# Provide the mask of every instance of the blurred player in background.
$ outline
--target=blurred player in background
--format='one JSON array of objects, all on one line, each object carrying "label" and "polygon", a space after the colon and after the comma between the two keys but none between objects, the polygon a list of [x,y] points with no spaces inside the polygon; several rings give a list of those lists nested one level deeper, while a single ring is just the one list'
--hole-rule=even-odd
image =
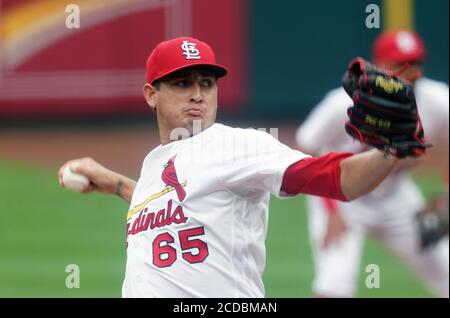
[{"label": "blurred player in background", "polygon": [[[414,159],[405,161],[374,192],[351,202],[339,202],[334,200],[311,196],[307,198],[310,237],[315,265],[315,278],[313,284],[313,293],[319,297],[350,297],[355,294],[363,246],[366,234],[370,234],[378,241],[402,260],[417,273],[434,295],[448,298],[449,292],[448,216],[446,224],[433,225],[417,216],[417,212],[424,209],[424,198],[410,177],[410,168],[418,161]],[[383,32],[375,41],[373,47],[373,62],[380,67],[399,72],[404,79],[414,81],[414,90],[427,141],[437,148],[445,148],[448,157],[449,85],[419,76],[426,56],[424,43],[416,33],[403,30]],[[328,93],[299,128],[296,138],[301,150],[312,155],[319,155],[333,151],[361,152],[367,150],[364,145],[354,141],[342,128],[347,118],[347,108],[352,105],[352,101],[342,87]],[[439,200],[441,210],[448,215],[448,186],[447,193]],[[433,230],[440,227],[440,235]],[[443,158],[443,162],[448,162],[448,158]]]}]

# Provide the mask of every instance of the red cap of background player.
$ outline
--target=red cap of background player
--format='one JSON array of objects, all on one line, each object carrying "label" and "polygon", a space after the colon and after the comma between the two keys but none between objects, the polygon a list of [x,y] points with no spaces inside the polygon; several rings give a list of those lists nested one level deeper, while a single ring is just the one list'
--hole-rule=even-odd
[{"label": "red cap of background player", "polygon": [[171,73],[187,67],[202,65],[211,68],[215,73],[218,78],[224,76],[228,73],[226,68],[216,63],[215,55],[211,47],[206,43],[194,38],[186,37],[181,37],[159,43],[147,59],[147,75],[146,73],[147,83],[151,84],[155,81]]},{"label": "red cap of background player", "polygon": [[378,36],[373,45],[373,58],[376,60],[380,60],[388,62],[400,63],[405,62],[421,62],[425,59],[426,53],[425,46],[422,40],[418,34],[414,32],[405,30],[396,30],[392,31],[387,31]]}]

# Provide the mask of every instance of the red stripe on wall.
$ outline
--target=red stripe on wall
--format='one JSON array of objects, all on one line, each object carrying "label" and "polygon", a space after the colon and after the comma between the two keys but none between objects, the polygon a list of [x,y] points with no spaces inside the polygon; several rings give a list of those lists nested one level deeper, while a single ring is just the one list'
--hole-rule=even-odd
[{"label": "red stripe on wall", "polygon": [[[163,8],[139,11],[92,26],[80,29],[37,52],[12,69],[0,69],[0,115],[8,117],[33,116],[43,116],[81,114],[91,115],[96,114],[147,112],[147,108],[142,95],[142,86],[145,82],[145,63],[148,55],[157,43],[165,39],[169,35],[167,22],[168,14]],[[245,22],[244,1],[238,0],[217,1],[199,0],[192,0],[190,23],[190,34],[209,43],[215,50],[218,62],[225,65],[230,71],[228,76],[219,80],[219,99],[220,111],[232,110],[244,104],[247,91],[245,84],[246,73],[245,54]],[[136,77],[142,69],[142,81]],[[12,7],[12,2],[5,2],[7,8]],[[30,87],[29,84],[34,78],[38,79]],[[21,3],[25,0],[18,0],[13,3]]]}]

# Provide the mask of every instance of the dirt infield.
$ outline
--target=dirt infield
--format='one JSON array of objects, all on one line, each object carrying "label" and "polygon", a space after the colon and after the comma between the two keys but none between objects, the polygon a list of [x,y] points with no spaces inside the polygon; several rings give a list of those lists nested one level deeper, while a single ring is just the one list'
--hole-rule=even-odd
[{"label": "dirt infield", "polygon": [[[114,127],[66,129],[62,128],[28,129],[16,129],[12,128],[0,130],[0,160],[10,160],[28,165],[55,169],[55,174],[58,167],[67,160],[87,156],[92,157],[106,166],[133,177],[139,176],[141,164],[144,158],[149,151],[159,144],[159,137],[158,132],[154,124],[145,125],[141,124],[129,127]],[[448,162],[443,151],[439,149],[433,149],[423,159],[419,169],[415,168],[418,173],[435,173],[443,167],[448,167]],[[280,141],[292,147],[296,147],[295,138],[296,124],[278,123],[252,125],[256,128],[265,127],[278,127]]]},{"label": "dirt infield", "polygon": [[145,156],[150,150],[159,144],[158,131],[151,127],[125,127],[121,128],[113,127],[114,128],[95,129],[89,128],[73,130],[55,129],[23,130],[19,131],[15,130],[2,131],[0,135],[0,158],[14,161],[34,166],[43,166],[54,170],[67,160],[88,156],[92,157],[103,164],[115,170],[134,176],[138,176],[140,167]]}]

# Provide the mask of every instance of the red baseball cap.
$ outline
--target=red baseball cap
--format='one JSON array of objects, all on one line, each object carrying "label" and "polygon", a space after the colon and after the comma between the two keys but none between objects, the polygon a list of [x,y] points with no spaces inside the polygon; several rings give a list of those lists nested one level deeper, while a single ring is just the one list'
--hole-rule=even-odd
[{"label": "red baseball cap", "polygon": [[146,75],[147,83],[151,84],[155,81],[171,73],[187,67],[196,66],[200,65],[205,66],[213,70],[218,78],[227,75],[227,69],[223,66],[217,64],[214,52],[208,44],[197,39],[189,37],[180,37],[159,43],[148,57],[146,67]]},{"label": "red baseball cap", "polygon": [[417,33],[406,30],[390,30],[392,31],[387,31],[378,36],[373,45],[373,56],[374,60],[380,60],[388,62],[421,62],[425,59],[426,53],[424,42]]}]

